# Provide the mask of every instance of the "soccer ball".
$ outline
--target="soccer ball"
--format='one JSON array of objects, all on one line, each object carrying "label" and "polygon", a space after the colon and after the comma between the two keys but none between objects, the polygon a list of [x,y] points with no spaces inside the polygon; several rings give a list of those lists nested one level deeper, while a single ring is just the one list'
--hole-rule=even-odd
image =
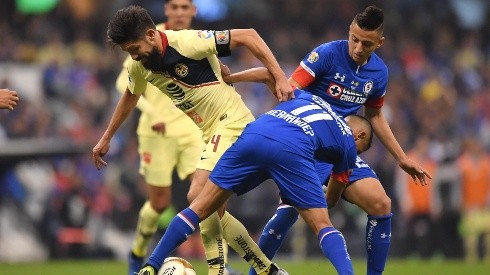
[{"label": "soccer ball", "polygon": [[189,262],[182,258],[176,257],[169,257],[164,260],[164,263],[160,269],[157,275],[196,275],[196,273],[193,268],[191,264]]}]

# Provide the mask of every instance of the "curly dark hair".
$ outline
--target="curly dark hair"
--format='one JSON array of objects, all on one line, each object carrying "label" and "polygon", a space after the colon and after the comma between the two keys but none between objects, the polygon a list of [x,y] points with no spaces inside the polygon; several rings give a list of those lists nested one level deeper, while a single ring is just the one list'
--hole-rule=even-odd
[{"label": "curly dark hair", "polygon": [[356,23],[361,29],[369,31],[376,30],[382,34],[384,26],[383,27],[384,16],[383,11],[379,8],[373,5],[367,7],[361,12],[356,15],[352,23]]},{"label": "curly dark hair", "polygon": [[107,28],[107,42],[114,46],[129,42],[136,41],[143,37],[148,29],[156,29],[155,24],[146,9],[136,5],[132,5],[125,8],[118,10],[114,16],[110,21]]}]

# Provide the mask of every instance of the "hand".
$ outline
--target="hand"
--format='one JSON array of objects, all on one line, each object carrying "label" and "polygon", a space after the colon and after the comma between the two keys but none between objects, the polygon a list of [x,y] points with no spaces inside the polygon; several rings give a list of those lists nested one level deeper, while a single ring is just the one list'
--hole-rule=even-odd
[{"label": "hand", "polygon": [[97,169],[100,170],[103,166],[107,166],[107,162],[102,159],[103,156],[108,152],[110,145],[110,140],[107,139],[103,137],[99,141],[92,151],[92,155],[93,161]]},{"label": "hand", "polygon": [[276,81],[275,89],[276,93],[276,96],[280,102],[289,100],[290,99],[294,98],[294,95],[293,90],[287,79],[284,77],[285,78],[279,80],[275,79]]},{"label": "hand", "polygon": [[432,179],[432,176],[427,172],[417,163],[408,158],[405,159],[399,162],[399,166],[407,173],[411,176],[416,185],[419,181],[422,186],[428,185],[427,184],[428,179]]},{"label": "hand", "polygon": [[0,109],[8,109],[12,111],[16,106],[19,100],[19,99],[18,95],[16,91],[12,91],[8,89],[0,89]]},{"label": "hand", "polygon": [[232,73],[231,72],[231,71],[228,66],[220,62],[218,63],[220,64],[221,74],[223,78],[224,78]]},{"label": "hand", "polygon": [[152,130],[160,134],[164,135],[166,131],[166,126],[164,122],[160,122],[153,124],[151,128],[152,128]]}]

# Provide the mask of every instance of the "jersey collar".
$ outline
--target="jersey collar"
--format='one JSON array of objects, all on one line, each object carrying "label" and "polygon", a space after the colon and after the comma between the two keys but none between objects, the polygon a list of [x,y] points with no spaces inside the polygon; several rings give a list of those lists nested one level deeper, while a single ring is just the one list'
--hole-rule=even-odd
[{"label": "jersey collar", "polygon": [[161,52],[162,57],[164,56],[168,45],[168,40],[167,36],[164,32],[160,31],[159,30],[160,37],[161,35],[162,45],[162,54]]}]

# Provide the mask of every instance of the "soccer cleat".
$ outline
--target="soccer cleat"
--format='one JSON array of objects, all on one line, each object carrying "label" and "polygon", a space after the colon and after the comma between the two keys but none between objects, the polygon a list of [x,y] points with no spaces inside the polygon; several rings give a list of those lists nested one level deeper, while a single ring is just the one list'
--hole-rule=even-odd
[{"label": "soccer cleat", "polygon": [[244,274],[240,271],[232,269],[228,264],[224,266],[226,267],[225,268],[224,275],[242,275]]},{"label": "soccer cleat", "polygon": [[148,266],[144,266],[137,274],[138,275],[156,275],[156,273],[155,269],[151,266],[147,265]]},{"label": "soccer cleat", "polygon": [[133,275],[138,274],[143,264],[143,261],[144,259],[145,258],[136,256],[132,251],[129,256],[129,275]]},{"label": "soccer cleat", "polygon": [[270,275],[289,275],[289,273],[285,270],[281,268],[280,268],[274,263],[272,263],[267,274]]}]

